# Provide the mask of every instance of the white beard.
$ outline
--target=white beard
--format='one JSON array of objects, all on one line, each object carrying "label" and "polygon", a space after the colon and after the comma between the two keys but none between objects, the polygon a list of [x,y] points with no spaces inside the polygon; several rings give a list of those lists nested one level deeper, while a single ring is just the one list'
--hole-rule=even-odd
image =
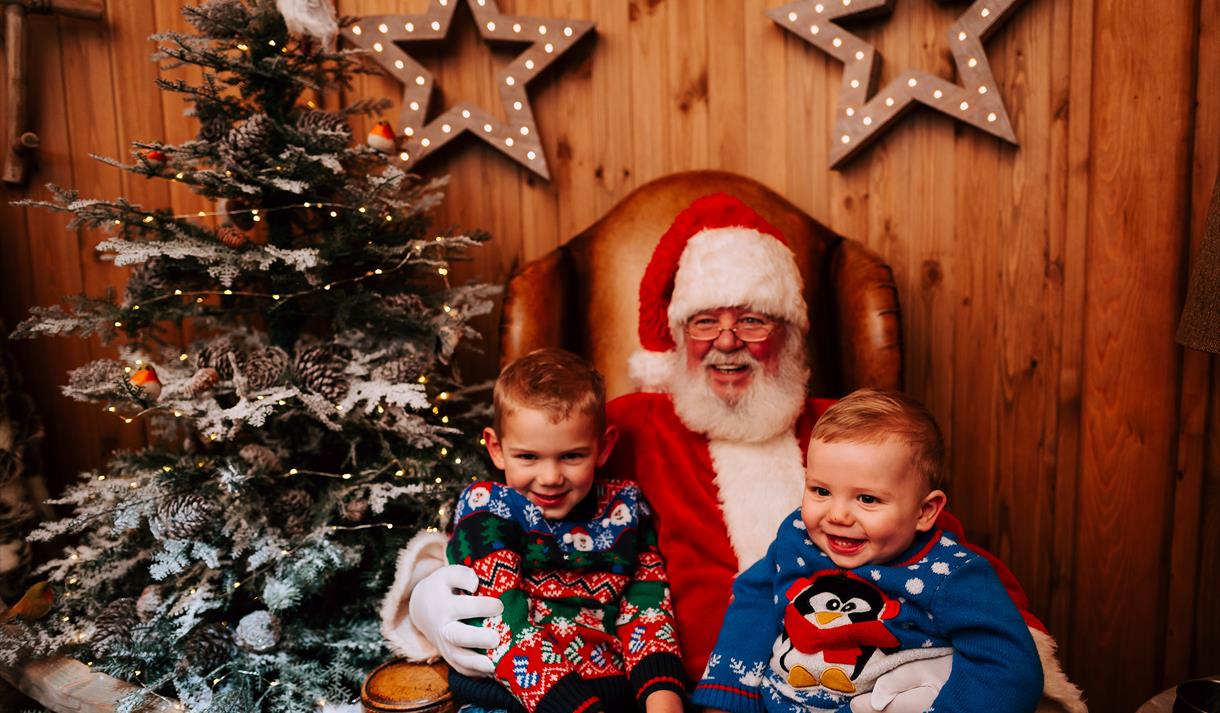
[{"label": "white beard", "polygon": [[[793,426],[805,406],[808,376],[803,334],[792,328],[781,345],[773,373],[767,373],[746,348],[728,354],[712,349],[694,368],[683,362],[676,363],[669,384],[675,411],[689,429],[707,436],[723,518],[738,562],[738,572],[743,571],[764,555],[774,537],[779,520],[800,503],[804,479],[803,459]],[[753,374],[746,389],[725,399],[713,392],[708,377],[708,365],[749,363]],[[684,344],[678,343],[678,355],[685,354]]]},{"label": "white beard", "polygon": [[[694,432],[705,434],[711,440],[722,440],[746,443],[766,441],[791,430],[804,407],[809,374],[803,346],[804,336],[799,330],[789,329],[777,358],[775,373],[767,373],[759,362],[745,348],[728,354],[711,349],[699,365],[692,367],[681,361],[675,365],[669,384],[675,411],[684,424]],[[711,364],[732,364],[745,363],[751,365],[752,377],[745,391],[728,400],[713,392],[707,376],[707,366]],[[684,354],[684,335],[679,334],[678,355]]]}]

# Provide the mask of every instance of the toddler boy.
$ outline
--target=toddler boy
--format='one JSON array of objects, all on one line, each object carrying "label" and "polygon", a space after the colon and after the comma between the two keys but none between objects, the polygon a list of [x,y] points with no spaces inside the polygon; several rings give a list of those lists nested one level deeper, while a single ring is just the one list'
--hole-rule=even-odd
[{"label": "toddler boy", "polygon": [[[944,439],[927,409],[900,393],[865,388],[849,395],[824,412],[811,434],[802,507],[784,519],[766,556],[737,578],[718,642],[692,700],[711,709],[733,711],[906,711],[1028,713],[1034,711],[1042,690],[1042,667],[1029,631],[987,560],[934,527],[947,499],[936,486],[944,464]],[[879,677],[902,665],[928,679],[910,691],[874,685]]]},{"label": "toddler boy", "polygon": [[681,713],[683,702],[683,677],[667,582],[647,506],[637,486],[624,481],[595,479],[595,470],[605,463],[617,438],[617,429],[605,425],[605,396],[602,376],[580,358],[559,349],[542,349],[514,361],[503,370],[495,386],[493,426],[482,433],[492,462],[504,472],[506,485],[486,481],[470,485],[460,497],[448,550],[449,561],[473,567],[480,580],[476,594],[499,597],[505,612],[483,622],[499,634],[500,644],[488,652],[495,666],[494,681],[450,674],[451,689],[471,709],[508,709],[555,713],[645,710],[649,713]]}]

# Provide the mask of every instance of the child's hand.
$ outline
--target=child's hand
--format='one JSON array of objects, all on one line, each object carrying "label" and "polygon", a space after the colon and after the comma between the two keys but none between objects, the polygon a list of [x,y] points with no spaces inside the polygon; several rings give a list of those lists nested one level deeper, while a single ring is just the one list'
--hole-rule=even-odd
[{"label": "child's hand", "polygon": [[646,699],[646,713],[683,713],[683,704],[681,696],[674,691],[664,690],[652,692]]}]

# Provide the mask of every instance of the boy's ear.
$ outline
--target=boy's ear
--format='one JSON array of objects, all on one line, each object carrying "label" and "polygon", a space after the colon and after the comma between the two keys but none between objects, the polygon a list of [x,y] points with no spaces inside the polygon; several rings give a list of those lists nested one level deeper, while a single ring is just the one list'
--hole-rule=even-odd
[{"label": "boy's ear", "polygon": [[916,529],[920,532],[925,532],[930,530],[934,525],[937,519],[947,503],[947,495],[941,490],[933,490],[924,498],[920,506],[920,513]]},{"label": "boy's ear", "polygon": [[596,463],[596,467],[600,468],[606,463],[619,437],[619,429],[613,425],[609,425],[605,430],[600,440],[598,458]]},{"label": "boy's ear", "polygon": [[484,440],[487,451],[495,467],[501,470],[505,470],[506,464],[501,444],[494,429],[488,427],[483,430],[482,436]]}]

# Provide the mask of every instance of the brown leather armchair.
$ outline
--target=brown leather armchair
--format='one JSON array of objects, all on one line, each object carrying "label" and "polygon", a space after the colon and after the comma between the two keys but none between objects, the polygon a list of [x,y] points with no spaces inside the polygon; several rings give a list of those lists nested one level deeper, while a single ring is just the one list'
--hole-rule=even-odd
[{"label": "brown leather armchair", "polygon": [[[877,255],[860,243],[833,233],[773,191],[752,179],[719,171],[691,171],[662,177],[636,189],[588,229],[546,256],[520,267],[508,282],[501,321],[501,365],[540,346],[559,346],[588,357],[604,375],[610,397],[633,391],[627,370],[627,358],[637,349],[638,287],[645,267],[658,240],[681,210],[703,195],[722,192],[742,199],[785,235],[801,269],[810,316],[811,392],[834,398],[862,386],[902,388],[902,347],[898,299],[891,268]],[[442,667],[413,664],[392,660],[370,674],[361,693],[368,712],[451,710]]]}]

